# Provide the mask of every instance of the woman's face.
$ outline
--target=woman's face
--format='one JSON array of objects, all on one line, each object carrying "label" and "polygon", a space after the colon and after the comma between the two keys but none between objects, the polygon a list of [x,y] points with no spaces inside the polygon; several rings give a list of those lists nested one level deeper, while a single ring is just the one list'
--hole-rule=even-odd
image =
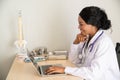
[{"label": "woman's face", "polygon": [[95,30],[96,32],[96,27],[86,23],[79,15],[78,20],[79,24],[78,28],[80,29],[81,34],[86,35],[91,35],[91,37],[94,32]]}]

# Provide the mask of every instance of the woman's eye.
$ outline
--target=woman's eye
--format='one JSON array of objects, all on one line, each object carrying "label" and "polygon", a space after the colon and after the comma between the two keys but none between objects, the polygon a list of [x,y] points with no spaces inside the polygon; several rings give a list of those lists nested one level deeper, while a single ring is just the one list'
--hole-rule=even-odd
[{"label": "woman's eye", "polygon": [[83,24],[80,24],[80,26],[83,26]]}]

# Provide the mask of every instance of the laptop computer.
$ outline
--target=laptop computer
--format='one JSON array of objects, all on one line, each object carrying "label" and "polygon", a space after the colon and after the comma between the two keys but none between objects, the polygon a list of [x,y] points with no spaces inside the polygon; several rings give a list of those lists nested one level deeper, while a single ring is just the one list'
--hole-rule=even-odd
[{"label": "laptop computer", "polygon": [[40,74],[38,75],[44,76],[57,75],[65,75],[60,73],[47,74],[46,75],[46,71],[49,67],[56,66],[63,66],[61,64],[57,64],[45,65],[38,65],[38,63],[34,60],[34,56],[29,53],[31,52],[27,51],[27,53],[28,57],[36,69],[36,71]]}]

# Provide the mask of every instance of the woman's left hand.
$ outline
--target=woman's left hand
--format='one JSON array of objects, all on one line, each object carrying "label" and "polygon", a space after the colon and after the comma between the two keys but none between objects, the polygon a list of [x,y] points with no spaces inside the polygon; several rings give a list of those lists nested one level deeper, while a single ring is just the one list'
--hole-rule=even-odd
[{"label": "woman's left hand", "polygon": [[50,67],[46,70],[46,74],[50,74],[59,73],[64,73],[65,67],[53,66],[51,67]]}]

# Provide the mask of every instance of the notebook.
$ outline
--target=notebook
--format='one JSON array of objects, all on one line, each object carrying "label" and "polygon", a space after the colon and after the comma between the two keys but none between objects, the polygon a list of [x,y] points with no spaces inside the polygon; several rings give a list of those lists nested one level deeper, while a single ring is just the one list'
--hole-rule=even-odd
[{"label": "notebook", "polygon": [[57,64],[45,65],[38,65],[38,64],[35,60],[34,62],[34,57],[31,55],[30,55],[29,51],[27,54],[29,58],[33,64],[36,69],[36,70],[41,76],[45,76],[56,75],[65,75],[60,73],[47,74],[46,75],[46,71],[49,67],[56,66],[63,66],[61,64]]}]

